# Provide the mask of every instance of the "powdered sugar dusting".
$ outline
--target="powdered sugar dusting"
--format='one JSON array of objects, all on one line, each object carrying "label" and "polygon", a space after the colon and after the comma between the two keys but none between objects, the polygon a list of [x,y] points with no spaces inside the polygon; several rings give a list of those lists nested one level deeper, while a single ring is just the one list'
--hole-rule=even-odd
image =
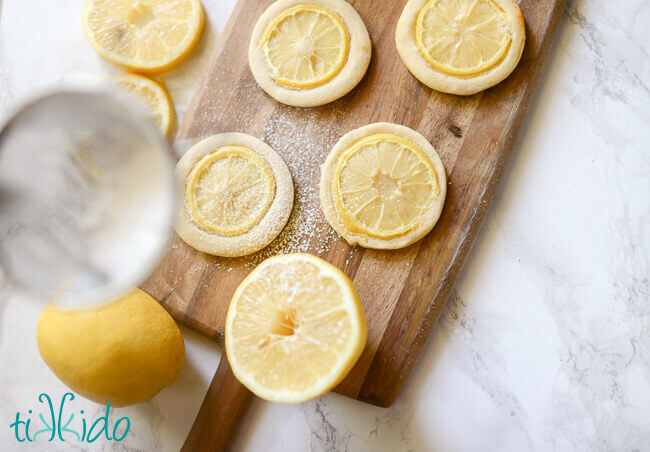
[{"label": "powdered sugar dusting", "polygon": [[[278,254],[307,252],[318,255],[326,254],[336,237],[336,233],[327,222],[321,208],[319,194],[320,167],[337,140],[349,130],[339,127],[340,118],[345,116],[349,125],[351,119],[344,102],[338,107],[317,108],[298,108],[275,103],[271,109],[266,97],[254,80],[243,76],[236,81],[238,88],[234,98],[230,96],[204,96],[192,120],[192,135],[204,138],[218,132],[240,131],[258,137],[282,157],[290,170],[294,186],[294,206],[286,226],[275,240],[262,250],[236,262],[214,260],[209,264],[227,271],[232,265],[251,269],[264,260]],[[226,63],[213,69],[210,76],[220,80],[232,78]],[[189,148],[190,140],[182,139],[175,142],[179,151]],[[236,109],[231,103],[236,98]],[[269,116],[264,121],[260,116]]]},{"label": "powdered sugar dusting", "polygon": [[294,182],[295,192],[294,208],[287,225],[279,237],[253,259],[256,263],[273,255],[309,251],[315,254],[325,254],[336,234],[325,219],[320,206],[319,191],[320,167],[333,145],[343,133],[335,122],[331,120],[320,121],[316,124],[308,122],[309,110],[305,111],[283,106],[278,109],[264,127],[263,138],[272,148],[282,156],[291,171]]}]

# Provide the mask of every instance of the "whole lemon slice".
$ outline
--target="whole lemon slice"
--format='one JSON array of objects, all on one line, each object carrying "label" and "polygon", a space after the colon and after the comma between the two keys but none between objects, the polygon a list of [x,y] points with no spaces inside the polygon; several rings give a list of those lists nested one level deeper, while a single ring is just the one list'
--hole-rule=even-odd
[{"label": "whole lemon slice", "polygon": [[322,7],[311,5],[298,5],[283,12],[270,23],[263,34],[260,44],[277,83],[294,88],[311,88],[322,85],[333,79],[345,65],[349,50],[349,40],[346,27],[337,15]]},{"label": "whole lemon slice", "polygon": [[242,234],[257,224],[266,214],[274,199],[276,184],[273,174],[267,163],[257,154],[249,149],[239,146],[224,146],[203,157],[190,173],[186,187],[186,203],[195,222],[205,229],[222,234]]},{"label": "whole lemon slice", "polygon": [[125,74],[115,77],[115,79],[119,86],[124,89],[126,93],[142,104],[150,114],[155,123],[157,124],[165,136],[169,136],[173,127],[173,120],[175,116],[172,102],[165,88],[160,84],[148,78],[134,74]]},{"label": "whole lemon slice", "polygon": [[417,45],[424,58],[436,69],[452,75],[470,75],[484,71],[500,62],[508,50],[511,40],[506,13],[493,0],[430,0],[421,10],[417,17],[416,30]]},{"label": "whole lemon slice", "polygon": [[446,196],[446,172],[442,161],[431,143],[420,133],[402,125],[387,123],[373,123],[351,131],[342,136],[332,149],[321,167],[320,190],[321,206],[327,220],[340,236],[350,244],[377,249],[400,249],[417,242],[431,231],[440,217]]},{"label": "whole lemon slice", "polygon": [[98,53],[109,61],[133,71],[147,73],[159,73],[172,69],[182,62],[194,49],[200,38],[204,23],[204,13],[199,0],[87,0],[83,18],[83,30],[89,42]]},{"label": "whole lemon slice", "polygon": [[290,403],[303,402],[314,398],[332,389],[349,373],[364,349],[367,335],[367,326],[358,295],[350,280],[337,268],[317,257],[305,254],[289,254],[274,257],[263,262],[239,285],[232,299],[226,318],[225,339],[227,355],[235,376],[256,395],[267,400]]},{"label": "whole lemon slice", "polygon": [[428,158],[414,144],[403,138],[392,134],[378,134],[363,138],[342,154],[336,166],[334,178],[332,182],[332,192],[337,210],[347,230],[382,239],[389,239],[403,235],[421,225],[427,209],[440,195],[440,186],[437,174]]}]

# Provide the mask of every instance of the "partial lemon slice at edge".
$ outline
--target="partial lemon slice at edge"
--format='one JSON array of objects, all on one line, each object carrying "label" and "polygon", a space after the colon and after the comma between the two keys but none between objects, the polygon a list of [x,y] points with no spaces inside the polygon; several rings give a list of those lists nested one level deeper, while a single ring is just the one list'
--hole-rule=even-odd
[{"label": "partial lemon slice at edge", "polygon": [[173,129],[173,125],[175,116],[173,104],[163,84],[142,76],[135,74],[122,74],[115,77],[114,78],[118,85],[125,90],[127,94],[142,104],[150,114],[152,118],[166,137],[169,137]]}]

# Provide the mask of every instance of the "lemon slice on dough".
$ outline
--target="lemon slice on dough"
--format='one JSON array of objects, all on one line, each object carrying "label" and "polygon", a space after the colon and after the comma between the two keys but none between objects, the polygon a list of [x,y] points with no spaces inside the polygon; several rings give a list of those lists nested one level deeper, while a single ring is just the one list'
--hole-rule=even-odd
[{"label": "lemon slice on dough", "polygon": [[426,60],[437,69],[452,75],[467,75],[481,72],[493,66],[501,60],[507,51],[511,40],[504,11],[492,0],[430,0],[420,12],[417,18],[416,33],[417,45]]},{"label": "lemon slice on dough", "polygon": [[286,86],[298,88],[310,88],[324,84],[336,76],[345,65],[349,49],[348,35],[345,26],[335,14],[321,7],[310,5],[299,5],[285,11],[269,24],[260,43],[277,82]]},{"label": "lemon slice on dough", "polygon": [[249,49],[249,66],[256,81],[265,92],[278,101],[292,106],[311,107],[329,103],[345,95],[361,81],[369,65],[372,49],[370,38],[362,19],[353,7],[344,0],[316,0],[310,1],[278,0],[271,3],[258,20],[252,34]]},{"label": "lemon slice on dough", "polygon": [[436,172],[428,158],[415,146],[403,138],[389,134],[380,134],[370,136],[358,142],[341,156],[337,165],[332,187],[335,203],[344,224],[349,231],[362,233],[382,239],[388,239],[400,236],[422,224],[422,219],[428,206],[440,196],[440,186]]},{"label": "lemon slice on dough", "polygon": [[409,0],[405,6],[396,27],[395,40],[399,55],[411,73],[424,84],[435,90],[451,94],[471,95],[498,84],[512,73],[521,58],[525,43],[525,24],[521,10],[513,0]]},{"label": "lemon slice on dough", "polygon": [[177,215],[176,232],[187,244],[200,251],[223,257],[240,257],[259,251],[275,239],[287,223],[293,206],[294,190],[290,172],[282,158],[267,145],[255,137],[239,133],[221,133],[201,140],[189,149],[178,162],[176,172],[178,181],[182,188],[183,198]]},{"label": "lemon slice on dough", "polygon": [[261,157],[245,147],[233,146],[225,146],[206,156],[194,167],[189,177],[186,192],[186,201],[194,220],[206,229],[223,234],[240,234],[246,232],[259,222],[267,213],[275,195],[275,181],[271,169]]},{"label": "lemon slice on dough", "polygon": [[337,142],[321,168],[320,195],[322,208],[329,223],[349,244],[381,249],[395,249],[407,246],[422,238],[434,227],[441,213],[446,194],[446,177],[443,164],[432,145],[419,133],[405,126],[386,123],[374,123],[347,133]]}]

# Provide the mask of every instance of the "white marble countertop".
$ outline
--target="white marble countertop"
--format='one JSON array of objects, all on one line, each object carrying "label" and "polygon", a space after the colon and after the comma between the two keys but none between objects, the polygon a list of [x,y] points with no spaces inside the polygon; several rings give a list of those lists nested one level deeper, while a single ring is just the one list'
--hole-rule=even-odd
[{"label": "white marble countertop", "polygon": [[[556,41],[508,169],[468,263],[450,301],[397,402],[386,410],[332,394],[302,405],[288,406],[255,401],[235,444],[235,450],[348,450],[355,451],[438,450],[453,451],[520,450],[650,450],[650,81],[650,3],[646,0],[569,0]],[[0,0],[0,121],[19,104],[42,89],[83,77],[95,77],[116,71],[97,57],[82,36],[80,22],[83,0]],[[17,413],[34,407],[40,392],[62,395],[66,390],[41,361],[35,344],[35,327],[41,306],[0,287],[0,450],[64,450],[68,443],[17,443],[8,427]],[[96,441],[92,450],[177,450],[185,438],[220,358],[217,346],[184,328],[187,357],[179,380],[148,403],[114,411],[113,416],[130,416],[131,432],[122,443]],[[203,0],[209,21],[203,41],[191,61],[164,77],[180,117],[184,113],[206,59],[236,0]],[[98,414],[103,408],[79,398],[74,407]]]}]

